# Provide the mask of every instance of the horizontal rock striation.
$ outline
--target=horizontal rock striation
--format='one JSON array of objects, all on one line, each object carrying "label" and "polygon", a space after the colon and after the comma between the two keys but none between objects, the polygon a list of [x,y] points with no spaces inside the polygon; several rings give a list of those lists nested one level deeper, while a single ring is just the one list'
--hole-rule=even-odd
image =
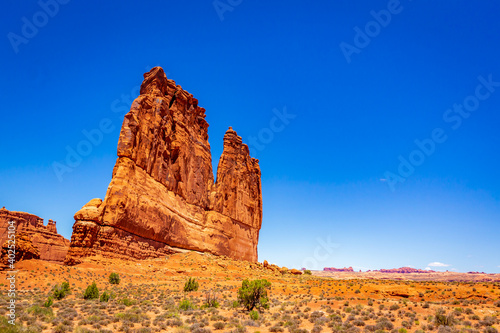
[{"label": "horizontal rock striation", "polygon": [[217,181],[214,182],[211,153],[208,141],[208,124],[205,119],[205,109],[198,106],[198,101],[173,81],[168,79],[161,67],[156,67],[144,75],[139,97],[133,102],[130,112],[125,115],[118,143],[118,158],[114,168],[112,178],[104,200],[93,199],[76,213],[70,249],[66,259],[67,264],[78,264],[83,257],[100,254],[108,257],[144,259],[187,250],[206,252],[251,261],[257,261],[257,244],[262,220],[261,175],[258,160],[250,157],[248,147],[231,127],[224,136],[224,148],[217,171]]}]

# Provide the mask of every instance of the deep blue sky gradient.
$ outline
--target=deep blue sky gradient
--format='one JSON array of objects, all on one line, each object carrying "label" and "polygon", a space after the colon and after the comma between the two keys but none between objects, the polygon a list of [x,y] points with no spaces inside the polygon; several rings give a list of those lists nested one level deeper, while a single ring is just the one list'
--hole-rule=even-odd
[{"label": "deep blue sky gradient", "polygon": [[[260,134],[266,141],[261,150],[251,147],[252,155],[261,160],[264,214],[258,257],[284,266],[313,268],[351,266],[359,270],[407,266],[425,268],[435,261],[449,266],[431,268],[445,270],[500,272],[498,240],[500,233],[500,155],[500,86],[454,131],[443,119],[446,110],[475,92],[479,75],[500,83],[499,1],[459,1],[438,3],[428,0],[402,0],[391,21],[347,62],[339,45],[343,42],[354,45],[355,27],[363,29],[373,18],[370,12],[386,9],[391,1],[242,1],[220,18],[211,1],[156,1],[126,2],[70,1],[15,52],[7,34],[22,35],[23,17],[30,21],[42,9],[38,3],[6,0],[0,25],[2,131],[0,173],[0,206],[57,220],[59,232],[70,238],[74,213],[92,198],[104,197],[116,158],[116,147],[123,116],[130,105],[125,101],[136,97],[143,73],[157,65],[186,90],[193,94],[207,111],[214,169],[222,151],[222,138],[229,125],[248,143]],[[408,178],[390,190],[386,171],[397,173],[400,155],[406,158],[417,148],[414,141],[428,139],[435,128],[442,128],[448,137]],[[102,119],[109,119],[113,128],[72,171],[64,174],[60,182],[53,169],[53,162],[64,163],[68,147],[74,149],[86,138],[82,132],[97,129]],[[296,117],[267,139],[276,110],[285,110]]]}]

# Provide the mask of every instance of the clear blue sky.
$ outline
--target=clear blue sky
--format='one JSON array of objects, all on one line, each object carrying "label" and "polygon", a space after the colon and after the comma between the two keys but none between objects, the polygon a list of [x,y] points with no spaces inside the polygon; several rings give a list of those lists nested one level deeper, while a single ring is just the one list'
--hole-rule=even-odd
[{"label": "clear blue sky", "polygon": [[[315,268],[352,266],[358,270],[407,266],[445,270],[500,272],[499,238],[500,232],[500,92],[499,1],[466,1],[442,2],[418,0],[385,1],[303,1],[219,0],[215,9],[213,1],[153,1],[129,2],[68,1],[43,9],[40,3],[6,0],[2,14],[0,101],[2,116],[0,179],[0,206],[57,220],[60,233],[70,238],[74,213],[91,198],[104,197],[116,158],[116,147],[127,99],[136,97],[142,74],[155,65],[163,66],[168,76],[199,99],[200,105],[206,108],[214,166],[219,161],[224,131],[231,125],[248,144],[253,138],[252,155],[261,160],[264,212],[259,247],[259,259],[286,266]],[[103,119],[108,119],[112,127],[70,171],[57,176],[53,168],[54,162],[64,164],[68,149],[77,149],[86,138],[84,132],[96,130]],[[415,139],[427,145],[420,149]]]}]

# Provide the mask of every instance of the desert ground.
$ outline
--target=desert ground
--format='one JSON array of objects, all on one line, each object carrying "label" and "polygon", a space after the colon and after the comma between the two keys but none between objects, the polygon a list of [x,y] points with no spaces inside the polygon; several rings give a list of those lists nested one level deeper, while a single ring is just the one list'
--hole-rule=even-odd
[{"label": "desert ground", "polygon": [[[500,282],[482,281],[477,279],[498,279],[498,275],[487,275],[444,273],[416,277],[376,273],[336,273],[314,272],[310,274],[292,274],[288,269],[193,252],[188,252],[150,260],[130,261],[93,257],[86,258],[83,263],[75,266],[66,266],[39,260],[25,260],[16,264],[17,273],[16,326],[10,325],[4,315],[0,324],[0,332],[227,332],[392,332],[396,333],[421,332],[475,332],[496,333],[500,328]],[[271,283],[268,293],[270,308],[251,313],[237,302],[238,290],[245,279],[265,279]],[[60,285],[68,281],[70,288],[68,295],[50,305],[45,304],[56,286]],[[104,291],[112,297],[107,301],[83,298],[84,290],[95,281],[101,296]],[[184,286],[189,277],[194,277],[200,286],[197,291],[184,292]],[[1,285],[3,310],[7,314],[8,294],[8,282]],[[119,284],[111,284],[108,277],[112,273],[118,273],[120,280]],[[2,281],[6,281],[7,271],[2,271]],[[209,298],[219,304],[206,305]]]}]

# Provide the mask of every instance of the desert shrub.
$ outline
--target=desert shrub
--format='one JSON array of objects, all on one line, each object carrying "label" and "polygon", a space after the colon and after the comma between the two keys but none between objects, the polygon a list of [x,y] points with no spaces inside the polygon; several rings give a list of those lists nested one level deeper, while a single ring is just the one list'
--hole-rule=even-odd
[{"label": "desert shrub", "polygon": [[389,310],[394,311],[399,309],[400,307],[396,304],[394,304],[390,306]]},{"label": "desert shrub", "polygon": [[186,299],[185,299],[181,301],[179,305],[179,309],[187,311],[187,310],[191,310],[194,309],[194,305],[193,304],[190,300]]},{"label": "desert shrub", "polygon": [[92,284],[87,287],[83,295],[83,298],[86,299],[95,299],[99,298],[99,291],[97,287],[95,282],[92,283]]},{"label": "desert shrub", "polygon": [[31,314],[35,317],[40,319],[43,321],[47,321],[52,318],[54,317],[53,313],[52,308],[48,307],[41,307],[38,305],[34,305],[27,310],[28,313]]},{"label": "desert shrub", "polygon": [[184,291],[187,292],[194,291],[198,290],[199,285],[197,281],[193,278],[190,277],[186,282],[184,286]]},{"label": "desert shrub", "polygon": [[491,326],[486,327],[483,331],[483,333],[498,333],[498,330],[495,328]]},{"label": "desert shrub", "polygon": [[484,326],[490,326],[495,325],[497,321],[495,317],[491,316],[486,316],[483,318],[484,319],[479,321],[479,325]]},{"label": "desert shrub", "polygon": [[121,300],[121,303],[126,306],[131,306],[136,304],[136,301],[135,300],[131,300],[127,298],[125,298]]},{"label": "desert shrub", "polygon": [[264,279],[260,280],[256,280],[250,281],[246,278],[242,283],[241,287],[238,291],[238,299],[239,303],[245,307],[249,312],[255,308],[259,310],[269,308],[269,300],[267,294],[267,289],[270,289],[271,283]]},{"label": "desert shrub", "polygon": [[320,333],[322,331],[322,327],[320,326],[314,326],[311,331],[311,333]]},{"label": "desert shrub", "polygon": [[106,291],[102,293],[100,297],[100,302],[108,302],[110,297],[110,296]]},{"label": "desert shrub", "polygon": [[113,272],[109,275],[109,279],[108,279],[110,284],[119,284],[120,282],[120,278],[118,274],[114,272]]},{"label": "desert shrub", "polygon": [[407,329],[403,328],[399,328],[398,331],[398,333],[407,333]]},{"label": "desert shrub", "polygon": [[45,303],[44,301],[44,303],[43,306],[48,308],[49,307],[53,304],[53,299],[50,295]]},{"label": "desert shrub", "polygon": [[183,321],[179,318],[173,318],[168,320],[167,320],[166,324],[169,326],[174,327],[179,327],[183,325]]},{"label": "desert shrub", "polygon": [[205,295],[205,300],[204,307],[212,308],[216,308],[219,307],[219,304],[216,292],[214,291],[208,291]]},{"label": "desert shrub", "polygon": [[72,326],[68,326],[63,324],[59,324],[51,331],[54,333],[61,333],[72,332]]},{"label": "desert shrub", "polygon": [[252,320],[254,320],[254,321],[259,319],[259,315],[258,311],[254,310],[250,311],[249,315]]},{"label": "desert shrub", "polygon": [[358,326],[365,326],[365,322],[363,320],[359,319],[355,319],[352,323],[353,325]]},{"label": "desert shrub", "polygon": [[378,319],[376,325],[375,324],[376,330],[386,330],[391,331],[394,327],[394,326],[390,321],[390,320],[385,317],[382,317]]},{"label": "desert shrub", "polygon": [[309,270],[304,270],[303,274],[304,273],[306,275],[312,275],[312,272]]},{"label": "desert shrub", "polygon": [[450,326],[439,326],[438,333],[458,333],[460,332],[456,329]]},{"label": "desert shrub", "polygon": [[365,327],[365,331],[370,332],[375,332],[377,330],[375,325],[366,325]]},{"label": "desert shrub", "polygon": [[312,323],[313,323],[319,318],[323,317],[323,313],[319,311],[315,311],[311,313],[309,317],[309,321]]},{"label": "desert shrub", "polygon": [[223,322],[217,322],[213,324],[215,330],[221,330],[225,327],[225,323]]},{"label": "desert shrub", "polygon": [[53,291],[53,295],[55,299],[60,300],[64,298],[69,292],[70,290],[70,286],[68,282],[63,282],[59,288],[59,285],[56,285]]},{"label": "desert shrub", "polygon": [[452,326],[453,324],[453,317],[450,313],[448,316],[443,308],[441,308],[436,311],[434,319],[434,322],[436,326]]}]

